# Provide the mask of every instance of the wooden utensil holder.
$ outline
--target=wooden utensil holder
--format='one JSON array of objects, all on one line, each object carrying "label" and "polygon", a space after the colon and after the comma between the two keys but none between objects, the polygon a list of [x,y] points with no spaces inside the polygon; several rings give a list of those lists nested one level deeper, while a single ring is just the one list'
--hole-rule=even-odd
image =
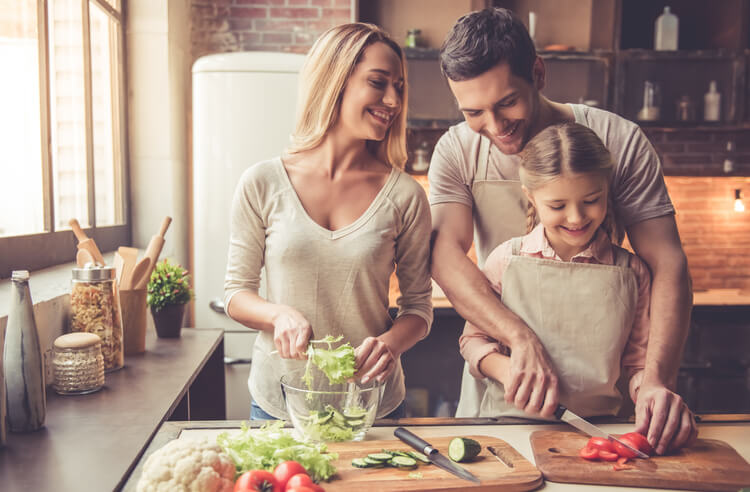
[{"label": "wooden utensil holder", "polygon": [[147,320],[146,289],[139,289],[137,290],[120,290],[119,294],[120,298],[122,322],[123,327],[124,347],[125,355],[141,354],[145,352],[145,339]]}]

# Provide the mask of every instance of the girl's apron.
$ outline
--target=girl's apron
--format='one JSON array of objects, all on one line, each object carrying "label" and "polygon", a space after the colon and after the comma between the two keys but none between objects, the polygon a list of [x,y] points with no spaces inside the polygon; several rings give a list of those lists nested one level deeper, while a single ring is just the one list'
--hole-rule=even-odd
[{"label": "girl's apron", "polygon": [[[620,393],[614,388],[620,372],[621,356],[632,326],[637,296],[637,284],[634,273],[628,267],[627,253],[615,247],[616,266],[560,262],[518,256],[516,250],[503,277],[503,303],[532,327],[550,355],[561,380],[560,400],[575,412],[586,415],[609,414],[615,413],[621,401]],[[526,204],[519,181],[490,181],[486,180],[490,141],[481,136],[476,178],[473,185],[476,247],[480,268],[493,248],[507,240],[525,234]],[[522,411],[505,403],[503,386],[487,378],[480,380],[472,377],[465,363],[457,417],[466,417],[510,415],[526,416]],[[571,390],[576,393],[576,401],[566,399]],[[514,245],[514,250],[520,243],[520,238]]]}]

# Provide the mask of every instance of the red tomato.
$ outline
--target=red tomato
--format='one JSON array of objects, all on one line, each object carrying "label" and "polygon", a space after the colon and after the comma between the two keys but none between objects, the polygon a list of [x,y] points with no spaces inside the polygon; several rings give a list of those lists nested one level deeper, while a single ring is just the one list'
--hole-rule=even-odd
[{"label": "red tomato", "polygon": [[282,492],[275,477],[271,472],[264,470],[254,470],[243,473],[237,480],[234,487],[234,492]]},{"label": "red tomato", "polygon": [[[638,455],[633,451],[624,446],[620,442],[615,442],[614,445],[616,453],[620,456],[627,458],[634,458]],[[636,448],[638,447],[628,440],[619,438],[624,442]]]},{"label": "red tomato", "polygon": [[301,487],[306,487],[312,489],[312,492],[323,492],[324,489],[318,485],[314,483],[312,479],[305,473],[295,475],[290,478],[287,483],[285,492],[289,492],[294,489],[297,489]]},{"label": "red tomato", "polygon": [[601,437],[591,437],[588,442],[586,446],[590,448],[593,448],[601,451],[605,451],[609,453],[616,453],[615,448],[612,442],[605,438]]},{"label": "red tomato", "polygon": [[580,450],[579,454],[582,458],[593,461],[597,461],[599,458],[599,452],[597,449],[586,446]]},{"label": "red tomato", "polygon": [[286,492],[318,492],[317,490],[313,489],[308,486],[296,486],[298,487],[288,488],[287,487]]},{"label": "red tomato", "polygon": [[639,433],[635,432],[631,432],[625,434],[620,437],[621,440],[624,440],[638,449],[642,452],[651,456],[654,454],[654,449],[650,444],[645,436]]},{"label": "red tomato", "polygon": [[282,491],[286,490],[287,483],[292,476],[299,474],[303,474],[308,475],[305,469],[302,465],[295,461],[285,461],[276,466],[273,473],[277,481],[279,486]]}]

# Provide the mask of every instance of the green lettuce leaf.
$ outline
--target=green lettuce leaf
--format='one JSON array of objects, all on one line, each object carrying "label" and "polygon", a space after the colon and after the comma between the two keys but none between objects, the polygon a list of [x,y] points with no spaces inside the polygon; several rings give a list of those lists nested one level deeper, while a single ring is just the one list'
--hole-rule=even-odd
[{"label": "green lettuce leaf", "polygon": [[257,469],[273,470],[279,463],[291,460],[299,462],[315,481],[327,480],[335,474],[337,469],[330,463],[338,458],[338,454],[328,452],[325,443],[313,443],[301,442],[292,437],[290,433],[282,429],[284,421],[275,421],[264,425],[261,429],[250,429],[244,421],[241,425],[241,433],[230,436],[226,431],[217,436],[217,442],[231,458],[235,464],[238,475],[246,471]]},{"label": "green lettuce leaf", "polygon": [[[310,340],[307,351],[308,359],[305,372],[303,379],[308,388],[311,389],[312,377],[310,372],[312,363],[318,367],[327,377],[331,384],[339,384],[344,382],[351,378],[356,372],[354,348],[347,342],[334,349],[333,344],[342,340],[343,336],[334,337],[328,334],[326,337],[320,340]],[[316,344],[324,344],[328,348],[316,348]]]}]

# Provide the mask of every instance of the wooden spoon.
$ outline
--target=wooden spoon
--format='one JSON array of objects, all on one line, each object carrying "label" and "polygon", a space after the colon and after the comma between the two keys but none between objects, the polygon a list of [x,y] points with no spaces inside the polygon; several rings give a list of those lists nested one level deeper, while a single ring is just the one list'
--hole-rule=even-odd
[{"label": "wooden spoon", "polygon": [[122,246],[117,249],[119,254],[123,260],[122,274],[120,282],[121,290],[133,290],[133,285],[132,281],[133,275],[133,271],[137,262],[138,250],[137,248],[127,247]]},{"label": "wooden spoon", "polygon": [[152,270],[151,265],[151,258],[145,257],[138,262],[133,270],[131,283],[135,291],[146,287],[150,278],[150,274]]},{"label": "wooden spoon", "polygon": [[153,235],[147,247],[144,258],[149,258],[151,261],[148,275],[141,279],[141,284],[136,286],[136,288],[144,288],[146,285],[150,276],[151,271],[155,266],[157,262],[165,241],[164,236],[172,220],[168,215],[163,221],[160,229],[157,235]]},{"label": "wooden spoon", "polygon": [[89,251],[85,249],[78,249],[76,256],[76,262],[79,268],[84,268],[87,263],[95,264],[95,262]]}]

